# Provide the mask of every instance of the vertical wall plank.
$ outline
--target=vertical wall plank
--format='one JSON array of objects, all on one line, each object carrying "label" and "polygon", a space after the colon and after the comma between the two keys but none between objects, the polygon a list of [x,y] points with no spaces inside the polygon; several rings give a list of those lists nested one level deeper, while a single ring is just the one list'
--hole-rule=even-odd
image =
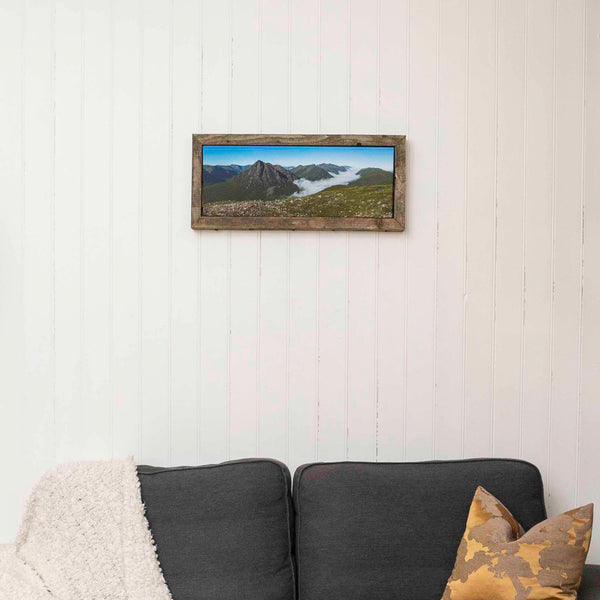
[{"label": "vertical wall plank", "polygon": [[172,93],[171,107],[172,135],[172,177],[171,244],[171,332],[170,391],[172,408],[171,416],[172,464],[194,464],[197,459],[197,419],[199,399],[198,380],[199,349],[198,336],[198,270],[197,233],[190,228],[189,208],[191,193],[191,180],[188,176],[191,151],[191,135],[196,132],[200,98],[200,82],[197,76],[200,69],[199,29],[200,25],[200,6],[198,2],[181,3],[173,2]]},{"label": "vertical wall plank", "polygon": [[140,66],[142,58],[143,28],[141,5],[135,0],[114,2],[114,24],[112,62],[114,95],[113,100],[112,164],[113,180],[112,192],[113,208],[112,257],[112,337],[113,359],[112,363],[113,433],[113,453],[115,457],[131,454],[141,456],[141,410],[142,404],[141,349],[141,249],[140,224],[142,200],[142,182],[141,161],[144,151],[141,133],[142,113],[142,92]]},{"label": "vertical wall plank", "polygon": [[407,357],[406,458],[412,460],[432,458],[433,453],[434,387],[433,382],[434,370],[435,259],[437,184],[437,30],[438,26],[437,1],[410,3],[410,81],[409,98],[411,150],[408,154],[408,171],[411,183],[407,188],[407,204],[420,207],[407,220],[408,265],[407,278],[408,293],[407,346],[411,350]]},{"label": "vertical wall plank", "polygon": [[260,238],[257,232],[234,232],[231,241],[231,297],[230,384],[231,388],[230,407],[230,448],[231,458],[245,457],[257,455],[258,403],[258,314]]},{"label": "vertical wall plank", "polygon": [[376,418],[377,414],[376,373],[376,299],[377,237],[373,235],[362,235],[357,232],[349,235],[348,256],[348,348],[347,371],[348,400],[347,457],[351,460],[376,460]]},{"label": "vertical wall plank", "polygon": [[316,460],[317,440],[317,365],[318,355],[317,341],[318,337],[317,322],[317,292],[319,249],[318,234],[310,232],[297,232],[290,236],[290,264],[289,357],[288,361],[289,375],[287,384],[290,404],[289,417],[289,452],[288,465],[292,471],[301,464]]},{"label": "vertical wall plank", "polygon": [[[379,235],[378,267],[377,314],[377,459],[386,461],[401,460],[404,455],[404,438],[406,387],[406,348],[403,343],[405,338],[406,296],[406,236],[391,234]],[[408,130],[408,24],[409,0],[381,0],[379,19],[379,56],[378,129],[380,133],[406,134]],[[408,142],[408,152],[412,151]]]},{"label": "vertical wall plank", "polygon": [[23,167],[24,197],[21,201],[24,210],[23,255],[24,370],[22,382],[16,389],[24,391],[21,406],[25,420],[20,448],[24,468],[29,485],[46,469],[53,465],[55,458],[54,419],[55,415],[54,368],[54,143],[54,7],[51,2],[40,6],[36,3],[28,2],[24,4],[25,16],[24,43],[23,122]]},{"label": "vertical wall plank", "polygon": [[[376,455],[376,424],[377,406],[376,371],[376,282],[378,236],[356,232],[348,233],[348,382],[348,459],[374,460]],[[377,133],[379,13],[376,5],[368,5],[357,0],[351,0],[350,5],[350,42],[349,47],[350,69],[350,91],[349,128],[351,133]]]},{"label": "vertical wall plank", "polygon": [[522,451],[522,457],[537,465],[545,477],[547,473],[547,460],[549,413],[550,369],[550,326],[551,285],[553,157],[553,52],[554,10],[548,10],[548,4],[543,0],[528,0],[527,27],[527,58],[526,123],[527,133],[525,153],[525,242],[524,265],[525,274],[524,291]]},{"label": "vertical wall plank", "polygon": [[[319,460],[338,460],[347,457],[347,301],[348,269],[347,234],[336,232],[324,232],[319,234],[318,309],[318,351],[319,355],[318,372],[318,430],[317,451]],[[348,53],[349,33],[348,28],[349,4],[344,0],[321,0],[320,13],[321,20],[320,37],[320,132],[337,133],[348,131],[349,76]]]},{"label": "vertical wall plank", "polygon": [[[318,356],[317,341],[318,337],[317,318],[318,242],[319,234],[308,232],[290,232],[289,283],[289,341],[287,393],[289,398],[289,452],[288,465],[293,472],[299,464],[316,460],[317,422],[317,366]],[[290,26],[290,132],[318,132],[319,122],[319,63],[320,7],[319,0],[299,2],[295,0],[291,3]]]},{"label": "vertical wall plank", "polygon": [[409,0],[381,0],[379,14],[379,29],[380,33],[379,54],[379,91],[378,95],[379,129],[381,133],[391,132],[395,134],[406,134],[408,130],[408,105],[409,35]]},{"label": "vertical wall plank", "polygon": [[320,45],[320,129],[321,133],[342,133],[347,132],[349,115],[348,109],[349,76],[348,53],[348,0],[321,0],[320,7],[321,28]]},{"label": "vertical wall plank", "polygon": [[[600,162],[600,138],[592,133],[600,130],[600,37],[597,32],[600,21],[600,3],[589,1],[585,4],[586,13],[584,91],[585,111],[583,117],[584,128],[583,135],[583,164],[582,179],[585,221],[584,226],[583,285],[581,386],[580,439],[578,462],[578,505],[600,497],[600,480],[597,476],[597,460],[598,434],[597,425],[600,421],[600,403],[597,398],[600,387],[600,292],[600,237],[597,233],[600,229],[600,172],[597,167]],[[592,541],[590,561],[597,561],[600,554],[600,539],[597,535]]]},{"label": "vertical wall plank", "polygon": [[549,510],[554,512],[567,510],[577,502],[576,464],[577,456],[579,399],[581,275],[581,219],[582,197],[581,180],[582,166],[583,46],[584,4],[558,1],[556,14],[555,111],[556,123],[554,157],[554,211],[552,343],[549,466],[548,480],[550,485]]},{"label": "vertical wall plank", "polygon": [[172,442],[169,422],[171,417],[171,400],[169,386],[170,337],[169,308],[169,267],[170,237],[169,233],[172,198],[170,187],[172,162],[171,151],[171,76],[170,53],[172,17],[170,4],[161,0],[143,2],[143,56],[142,60],[143,114],[142,134],[143,150],[143,190],[141,214],[142,272],[142,448],[141,461],[159,464],[170,464]]},{"label": "vertical wall plank", "polygon": [[521,383],[523,308],[523,231],[525,113],[525,32],[526,20],[524,0],[498,3],[498,91],[496,221],[496,264],[494,340],[494,387],[493,391],[494,425],[492,453],[497,456],[519,456],[521,451]]},{"label": "vertical wall plank", "polygon": [[[230,340],[230,452],[232,458],[257,455],[258,402],[258,311],[260,240],[260,232],[231,232],[231,317]],[[253,133],[259,130],[260,15],[258,1],[242,2],[238,0],[233,4],[231,81],[232,91],[231,126],[236,133]]]},{"label": "vertical wall plank", "polygon": [[319,94],[320,28],[321,24],[320,13],[320,0],[292,0],[290,6],[290,89],[290,131],[296,133],[318,132],[319,123],[319,109],[320,101]]},{"label": "vertical wall plank", "polygon": [[485,456],[491,454],[492,420],[492,357],[495,220],[495,191],[496,169],[495,164],[496,140],[496,2],[492,0],[469,3],[469,54],[468,127],[467,220],[466,241],[467,245],[465,371],[465,417],[464,456]]},{"label": "vertical wall plank", "polygon": [[[289,414],[289,399],[287,382],[289,353],[289,244],[290,234],[286,232],[264,232],[261,236],[261,249],[259,357],[259,454],[287,459],[289,444],[288,422]],[[289,104],[290,73],[289,68],[289,31],[290,3],[276,0],[261,0],[261,80],[260,100],[261,131],[265,133],[289,130],[290,123]],[[273,73],[281,74],[274,78]]]},{"label": "vertical wall plank", "polygon": [[201,325],[200,389],[199,463],[218,462],[227,458],[228,444],[228,351],[227,339],[228,317],[227,297],[228,249],[227,236],[221,232],[203,232],[201,243],[201,297]]},{"label": "vertical wall plank", "polygon": [[[201,345],[200,368],[200,389],[199,462],[213,462],[226,459],[228,451],[229,361],[229,263],[230,257],[229,232],[200,232],[200,341]],[[230,114],[230,91],[229,82],[231,63],[231,18],[229,2],[215,3],[203,0],[202,7],[202,35],[201,132],[223,132],[228,130]]]},{"label": "vertical wall plank", "polygon": [[[24,395],[22,390],[24,370],[23,254],[24,216],[24,149],[23,144],[24,102],[24,61],[23,48],[25,20],[22,1],[14,0],[0,5],[0,135],[11,142],[0,144],[0,184],[2,188],[0,199],[0,278],[7,284],[2,286],[0,297],[0,359],[2,366],[2,376],[0,380],[0,413],[4,416],[0,421],[0,451],[5,456],[21,451],[26,443],[26,416],[22,408]],[[30,484],[30,467],[17,460],[6,461],[6,477],[10,484],[3,487],[2,506],[0,513],[0,540],[13,539],[16,533],[26,491]]]},{"label": "vertical wall plank", "polygon": [[55,344],[56,440],[57,463],[72,460],[80,455],[84,433],[82,407],[81,350],[82,322],[81,315],[82,251],[81,208],[82,91],[83,55],[82,8],[80,2],[65,2],[56,5],[56,19],[55,150]]},{"label": "vertical wall plank", "polygon": [[103,0],[88,0],[84,5],[84,45],[82,182],[83,269],[82,279],[83,295],[82,320],[82,426],[83,434],[82,456],[87,459],[108,458],[111,454],[111,435],[110,362],[110,176],[110,113],[112,100],[110,96],[110,31],[111,25],[109,12],[105,8]]},{"label": "vertical wall plank", "polygon": [[288,355],[287,345],[288,341],[289,257],[288,233],[282,232],[266,232],[262,235],[261,252],[260,306],[259,391],[259,455],[279,458],[287,462],[288,446],[288,422],[289,402],[287,381]]},{"label": "vertical wall plank", "polygon": [[438,220],[436,306],[436,375],[435,458],[454,458],[462,454],[463,415],[462,410],[464,342],[464,305],[466,162],[467,110],[467,2],[463,0],[440,2],[438,120]]},{"label": "vertical wall plank", "polygon": [[347,255],[346,236],[329,232],[320,236],[319,246],[318,289],[318,349],[319,355],[318,378],[318,438],[317,442],[318,460],[339,460],[346,458],[346,429],[347,425],[346,402],[346,298],[347,275],[346,266]]}]

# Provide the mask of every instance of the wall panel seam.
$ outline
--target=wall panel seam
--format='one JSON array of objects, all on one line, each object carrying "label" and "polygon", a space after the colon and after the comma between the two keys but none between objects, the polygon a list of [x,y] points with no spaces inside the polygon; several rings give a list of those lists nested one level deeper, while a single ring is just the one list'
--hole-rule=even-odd
[{"label": "wall panel seam", "polygon": [[587,138],[586,131],[586,104],[587,72],[587,0],[583,0],[582,30],[582,112],[581,125],[582,129],[581,150],[580,201],[580,217],[581,221],[580,234],[580,275],[579,298],[578,333],[577,398],[576,439],[576,463],[575,468],[576,502],[579,505],[580,491],[581,434],[582,390],[583,333],[584,273],[585,248],[584,244],[585,236],[585,193],[586,171],[586,142]]},{"label": "wall panel seam", "polygon": [[465,186],[464,201],[463,236],[463,300],[462,323],[462,362],[461,385],[462,390],[461,407],[461,431],[460,435],[461,451],[461,457],[465,458],[466,430],[466,362],[467,340],[467,315],[468,298],[467,294],[468,284],[468,218],[469,196],[468,182],[469,172],[469,124],[470,104],[469,100],[470,84],[470,0],[466,0],[466,9],[465,13],[466,25],[465,66],[466,73],[465,84],[465,135],[464,154],[465,158],[464,175]]}]

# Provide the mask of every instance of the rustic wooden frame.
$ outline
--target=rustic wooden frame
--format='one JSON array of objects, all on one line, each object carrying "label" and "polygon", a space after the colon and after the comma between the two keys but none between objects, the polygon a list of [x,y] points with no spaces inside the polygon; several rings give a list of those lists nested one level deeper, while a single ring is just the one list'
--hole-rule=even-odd
[{"label": "rustic wooden frame", "polygon": [[[405,162],[405,136],[395,135],[275,135],[231,134],[227,135],[205,134],[195,134],[193,140],[192,199],[191,224],[193,229],[202,230],[230,229],[235,230],[282,230],[405,231],[405,189],[406,185]],[[392,218],[315,217],[202,217],[202,155],[204,145],[283,145],[354,146],[395,147],[394,183],[393,190],[394,205]]]}]

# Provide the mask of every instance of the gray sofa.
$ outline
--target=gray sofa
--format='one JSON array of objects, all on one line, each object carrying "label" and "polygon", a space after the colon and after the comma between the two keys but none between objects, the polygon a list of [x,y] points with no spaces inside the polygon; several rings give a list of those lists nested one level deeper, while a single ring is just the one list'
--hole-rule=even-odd
[{"label": "gray sofa", "polygon": [[[536,467],[524,461],[491,459],[410,463],[317,463],[300,466],[294,475],[293,494],[289,470],[277,460],[253,459],[198,467],[163,468],[138,466],[143,499],[165,577],[175,600],[439,600],[450,573],[474,491],[480,484],[504,502],[526,529],[546,518],[541,477]],[[600,566],[588,565],[578,597],[584,600],[600,600]]]}]

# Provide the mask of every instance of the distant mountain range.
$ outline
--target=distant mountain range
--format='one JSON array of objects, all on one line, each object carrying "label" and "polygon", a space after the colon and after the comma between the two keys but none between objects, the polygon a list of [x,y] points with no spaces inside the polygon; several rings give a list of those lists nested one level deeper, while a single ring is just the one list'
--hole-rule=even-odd
[{"label": "distant mountain range", "polygon": [[[285,167],[257,160],[253,165],[203,165],[203,202],[235,201],[242,200],[273,200],[288,197],[302,189],[296,182],[301,179],[314,182],[333,178],[340,173],[346,171],[352,167],[326,163]],[[364,186],[392,184],[393,173],[377,168],[369,167],[358,171],[359,178],[347,184],[353,186]]]},{"label": "distant mountain range", "polygon": [[224,182],[245,170],[249,169],[251,165],[240,165],[232,164],[230,165],[205,165],[203,168],[203,174],[204,184],[207,185]]}]

